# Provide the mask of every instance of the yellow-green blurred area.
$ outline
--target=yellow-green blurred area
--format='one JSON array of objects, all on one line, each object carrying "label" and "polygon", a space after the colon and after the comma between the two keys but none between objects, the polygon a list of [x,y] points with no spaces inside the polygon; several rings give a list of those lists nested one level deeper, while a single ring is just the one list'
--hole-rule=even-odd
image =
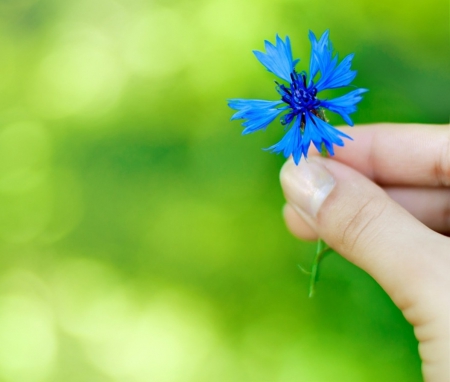
[{"label": "yellow-green blurred area", "polygon": [[[316,245],[297,241],[286,231],[281,215],[283,200],[277,176],[284,159],[260,150],[280,140],[283,130],[276,123],[266,131],[243,137],[239,122],[229,122],[232,111],[226,107],[226,98],[275,98],[273,78],[252,55],[252,49],[263,50],[263,39],[274,40],[275,34],[290,35],[295,56],[302,59],[298,68],[308,69],[310,47],[307,35],[309,28],[319,35],[327,28],[340,57],[355,51],[354,67],[359,72],[354,85],[370,89],[354,117],[357,124],[383,121],[448,123],[448,1],[351,0],[347,1],[265,0],[0,0],[0,382],[229,382],[339,382],[420,381],[420,362],[412,329],[378,285],[370,277],[335,254],[325,259],[314,299],[307,298],[309,280],[296,266],[310,267]],[[342,121],[329,115],[334,124]]]}]

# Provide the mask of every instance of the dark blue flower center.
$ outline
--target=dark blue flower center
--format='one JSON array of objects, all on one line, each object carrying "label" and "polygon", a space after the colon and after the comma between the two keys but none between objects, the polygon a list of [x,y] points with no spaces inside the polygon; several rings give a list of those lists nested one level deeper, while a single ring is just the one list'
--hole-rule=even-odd
[{"label": "dark blue flower center", "polygon": [[277,90],[280,95],[282,100],[289,106],[288,113],[283,116],[281,120],[282,124],[289,124],[297,115],[301,120],[301,125],[303,128],[305,121],[305,113],[310,112],[317,115],[320,105],[320,101],[316,98],[317,90],[313,82],[307,87],[306,74],[303,72],[299,74],[294,71],[291,74],[291,82],[288,87],[282,84],[277,83]]}]

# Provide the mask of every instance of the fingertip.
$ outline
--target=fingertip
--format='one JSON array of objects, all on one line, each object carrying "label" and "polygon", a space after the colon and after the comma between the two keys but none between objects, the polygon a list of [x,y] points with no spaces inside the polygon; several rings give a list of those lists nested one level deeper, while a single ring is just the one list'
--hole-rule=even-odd
[{"label": "fingertip", "polygon": [[367,271],[389,292],[402,288],[414,281],[418,284],[417,278],[427,269],[428,256],[423,250],[424,243],[429,243],[428,248],[434,241],[436,233],[430,230],[389,197],[381,188],[362,174],[340,162],[327,158],[316,157],[308,162],[301,162],[298,167],[288,161],[282,169],[281,184],[286,198],[290,206],[286,207],[285,218],[289,230],[298,237],[310,240],[320,237],[329,245],[348,260]]},{"label": "fingertip", "polygon": [[306,221],[290,204],[286,204],[283,208],[283,216],[287,227],[290,232],[296,237],[303,240],[310,241],[314,241],[318,239],[318,235],[317,234]]}]

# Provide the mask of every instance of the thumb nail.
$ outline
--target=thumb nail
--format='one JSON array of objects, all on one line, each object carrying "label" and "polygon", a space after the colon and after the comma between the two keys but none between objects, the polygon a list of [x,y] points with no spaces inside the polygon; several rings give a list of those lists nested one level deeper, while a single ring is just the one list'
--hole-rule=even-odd
[{"label": "thumb nail", "polygon": [[335,186],[336,182],[330,172],[320,162],[322,158],[311,158],[308,163],[306,160],[301,161],[298,166],[291,160],[286,162],[281,171],[280,178],[282,187],[287,201],[296,209],[307,214],[310,217],[315,218],[322,205]]}]

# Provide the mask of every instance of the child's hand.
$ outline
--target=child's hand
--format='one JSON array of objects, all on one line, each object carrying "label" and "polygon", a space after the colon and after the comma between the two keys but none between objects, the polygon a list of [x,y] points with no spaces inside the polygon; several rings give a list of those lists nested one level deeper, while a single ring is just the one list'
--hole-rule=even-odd
[{"label": "child's hand", "polygon": [[288,203],[285,208],[285,219],[288,227],[297,236],[304,239],[315,239],[319,236],[331,247],[347,259],[368,272],[386,291],[410,323],[414,326],[415,334],[420,343],[419,350],[423,363],[423,371],[426,382],[450,382],[450,239],[442,234],[450,234],[450,126],[408,125],[384,124],[342,130],[354,138],[354,142],[346,142],[346,146],[337,150],[333,159],[322,158],[314,153],[297,166],[289,159],[281,171],[281,183]]}]

